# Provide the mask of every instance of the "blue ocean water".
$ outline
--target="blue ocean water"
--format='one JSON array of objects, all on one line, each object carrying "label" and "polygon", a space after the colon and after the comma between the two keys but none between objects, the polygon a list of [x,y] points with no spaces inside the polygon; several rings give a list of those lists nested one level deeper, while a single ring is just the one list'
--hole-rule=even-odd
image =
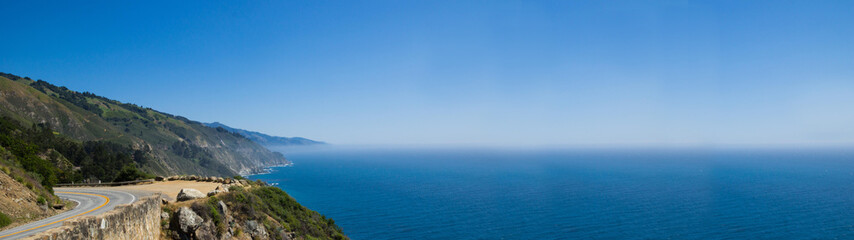
[{"label": "blue ocean water", "polygon": [[286,156],[295,164],[291,167],[276,168],[273,173],[251,177],[277,184],[304,205],[334,219],[352,239],[854,239],[854,151],[823,150],[522,150],[350,149],[287,152]]}]

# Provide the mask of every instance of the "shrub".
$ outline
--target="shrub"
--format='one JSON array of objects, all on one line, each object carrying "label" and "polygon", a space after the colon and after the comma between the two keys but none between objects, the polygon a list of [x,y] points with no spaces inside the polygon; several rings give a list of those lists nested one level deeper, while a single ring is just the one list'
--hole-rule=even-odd
[{"label": "shrub", "polygon": [[[244,213],[246,218],[260,220],[271,230],[273,230],[283,227],[289,231],[294,231],[297,235],[306,239],[348,239],[341,233],[341,229],[330,219],[324,217],[320,214],[304,207],[286,193],[279,188],[273,187],[259,186],[244,191],[236,192],[230,192],[222,196],[223,200],[227,202],[234,212]],[[275,224],[266,220],[268,216],[280,224]]]},{"label": "shrub", "polygon": [[43,196],[39,196],[37,199],[37,203],[40,205],[42,205],[46,204],[46,200]]},{"label": "shrub", "polygon": [[216,197],[209,197],[206,202],[196,202],[191,205],[191,209],[195,212],[201,217],[206,220],[211,220],[216,227],[217,235],[220,236],[225,232],[226,228],[224,218],[222,213],[217,210],[218,198]]},{"label": "shrub", "polygon": [[231,186],[227,189],[232,192],[243,191],[244,189],[243,187],[239,186]]},{"label": "shrub", "polygon": [[0,213],[0,228],[10,225],[12,222],[12,220],[5,214],[1,212]]},{"label": "shrub", "polygon": [[210,197],[207,202],[207,205],[209,209],[210,214],[215,226],[216,226],[216,230],[218,235],[222,235],[225,232],[226,228],[222,214],[217,210],[218,201],[220,201],[215,197]]},{"label": "shrub", "polygon": [[136,163],[132,162],[125,165],[119,172],[117,176],[113,181],[116,182],[131,181],[143,179],[152,179],[155,177],[152,175],[144,172],[138,169]]}]

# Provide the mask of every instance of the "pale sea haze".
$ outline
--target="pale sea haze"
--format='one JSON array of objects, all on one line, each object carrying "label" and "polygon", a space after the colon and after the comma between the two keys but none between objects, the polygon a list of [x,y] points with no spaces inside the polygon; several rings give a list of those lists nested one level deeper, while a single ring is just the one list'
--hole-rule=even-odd
[{"label": "pale sea haze", "polygon": [[854,239],[854,151],[825,149],[804,150],[541,150],[453,149],[329,149],[284,152],[294,166],[274,168],[272,173],[251,177],[276,184],[305,206],[333,219],[353,239]]}]

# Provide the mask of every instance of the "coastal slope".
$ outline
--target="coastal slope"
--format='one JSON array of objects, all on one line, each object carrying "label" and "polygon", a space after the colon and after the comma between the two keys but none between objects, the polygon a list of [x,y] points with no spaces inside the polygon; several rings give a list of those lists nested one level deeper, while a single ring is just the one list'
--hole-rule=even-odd
[{"label": "coastal slope", "polygon": [[214,176],[229,176],[253,173],[266,166],[278,165],[290,163],[279,153],[275,153],[241,135],[222,129],[212,128],[196,121],[128,103],[124,103],[87,92],[78,92],[42,81],[0,72],[0,116],[11,118],[26,126],[40,124],[45,125],[59,134],[81,142],[96,141],[115,143],[129,148],[143,156],[144,161],[138,163],[141,169],[147,172],[161,175],[192,174]]},{"label": "coastal slope", "polygon": [[212,123],[203,123],[207,126],[214,128],[222,128],[230,132],[237,133],[247,138],[264,146],[270,147],[285,146],[294,146],[317,145],[322,145],[327,143],[300,137],[285,137],[273,136],[258,132],[235,128],[226,125],[218,122],[214,122]]}]

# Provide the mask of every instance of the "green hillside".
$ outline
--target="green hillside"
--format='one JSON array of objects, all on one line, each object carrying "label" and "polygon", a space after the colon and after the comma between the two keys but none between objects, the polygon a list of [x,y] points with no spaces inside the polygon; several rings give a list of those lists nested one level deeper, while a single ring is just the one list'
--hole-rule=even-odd
[{"label": "green hillside", "polygon": [[[139,155],[134,162],[144,171],[160,175],[187,174],[225,176],[250,173],[265,166],[283,164],[288,162],[281,154],[274,153],[244,137],[221,129],[210,128],[192,120],[127,103],[123,103],[86,92],[77,92],[39,80],[34,80],[0,72],[0,115],[23,126],[42,126],[81,144],[88,142],[107,142],[126,149],[129,153]],[[86,178],[96,177],[101,180],[102,176],[82,176]]]}]

